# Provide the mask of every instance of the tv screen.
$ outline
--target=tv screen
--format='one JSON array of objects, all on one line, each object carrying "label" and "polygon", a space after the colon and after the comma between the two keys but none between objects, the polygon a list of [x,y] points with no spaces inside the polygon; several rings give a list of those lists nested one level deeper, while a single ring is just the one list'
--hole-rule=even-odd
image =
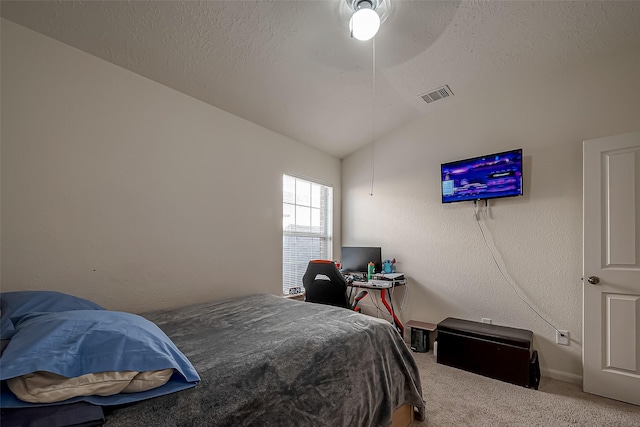
[{"label": "tv screen", "polygon": [[375,272],[377,273],[381,271],[382,267],[381,247],[341,247],[341,268],[344,272],[357,273],[366,273],[369,262],[373,261],[375,265]]},{"label": "tv screen", "polygon": [[522,182],[522,148],[504,152],[445,163],[441,165],[441,179],[442,201],[443,203],[517,196],[523,195]]}]

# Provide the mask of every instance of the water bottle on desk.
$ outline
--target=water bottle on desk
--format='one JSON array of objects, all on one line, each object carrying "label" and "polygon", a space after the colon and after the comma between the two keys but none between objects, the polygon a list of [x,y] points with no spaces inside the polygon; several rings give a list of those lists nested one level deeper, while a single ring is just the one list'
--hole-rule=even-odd
[{"label": "water bottle on desk", "polygon": [[371,261],[368,265],[368,271],[367,278],[369,281],[373,280],[375,272],[375,264],[372,262]]}]

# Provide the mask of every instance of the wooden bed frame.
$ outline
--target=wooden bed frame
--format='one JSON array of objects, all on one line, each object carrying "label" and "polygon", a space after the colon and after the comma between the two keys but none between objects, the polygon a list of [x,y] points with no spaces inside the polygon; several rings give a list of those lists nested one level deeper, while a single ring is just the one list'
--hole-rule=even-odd
[{"label": "wooden bed frame", "polygon": [[405,404],[394,411],[392,416],[392,420],[391,427],[406,427],[410,425],[414,420],[414,412],[412,404]]}]

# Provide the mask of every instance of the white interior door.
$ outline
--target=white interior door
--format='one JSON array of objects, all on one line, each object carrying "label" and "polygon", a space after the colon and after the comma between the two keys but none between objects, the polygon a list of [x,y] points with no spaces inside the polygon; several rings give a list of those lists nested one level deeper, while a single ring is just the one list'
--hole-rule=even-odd
[{"label": "white interior door", "polygon": [[640,405],[640,164],[640,132],[584,141],[583,146],[583,246],[583,271],[584,277],[583,296],[583,389],[587,392],[634,404]]}]

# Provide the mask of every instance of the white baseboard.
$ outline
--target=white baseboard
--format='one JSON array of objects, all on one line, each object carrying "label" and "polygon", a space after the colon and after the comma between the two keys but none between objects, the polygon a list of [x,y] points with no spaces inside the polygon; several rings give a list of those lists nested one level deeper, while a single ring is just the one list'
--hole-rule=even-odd
[{"label": "white baseboard", "polygon": [[541,368],[541,375],[547,377],[566,382],[576,384],[582,386],[583,382],[583,377],[578,375],[572,374],[562,371],[551,369],[545,368]]}]

